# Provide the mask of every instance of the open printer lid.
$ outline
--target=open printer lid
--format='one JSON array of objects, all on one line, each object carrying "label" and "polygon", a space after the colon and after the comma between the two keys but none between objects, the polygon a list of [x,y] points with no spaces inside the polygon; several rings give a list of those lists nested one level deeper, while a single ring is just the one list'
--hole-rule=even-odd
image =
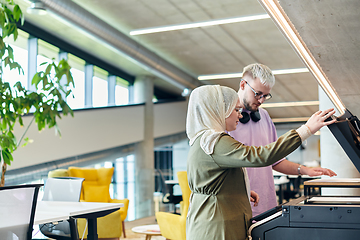
[{"label": "open printer lid", "polygon": [[341,146],[344,150],[359,172],[360,172],[360,123],[359,119],[355,116],[346,108],[346,112],[339,118],[337,120],[334,124],[328,125],[328,127]]}]

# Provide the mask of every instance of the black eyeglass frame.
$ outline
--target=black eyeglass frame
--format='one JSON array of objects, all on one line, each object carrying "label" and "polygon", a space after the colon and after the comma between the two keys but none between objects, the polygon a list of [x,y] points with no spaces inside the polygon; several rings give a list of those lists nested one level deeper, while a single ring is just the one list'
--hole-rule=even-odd
[{"label": "black eyeglass frame", "polygon": [[255,95],[255,99],[259,100],[263,98],[264,98],[265,102],[266,101],[272,98],[272,95],[270,93],[263,95],[265,94],[261,94],[255,91],[246,80],[242,79],[240,80],[245,81],[246,84],[248,85]]}]

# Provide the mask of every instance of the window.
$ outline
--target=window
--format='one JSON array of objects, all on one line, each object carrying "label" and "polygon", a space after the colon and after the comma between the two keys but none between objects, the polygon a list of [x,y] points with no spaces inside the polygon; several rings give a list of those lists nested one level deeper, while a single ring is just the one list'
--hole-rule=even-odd
[{"label": "window", "polygon": [[101,107],[108,106],[108,84],[107,80],[108,72],[98,67],[94,66],[93,86],[93,107]]},{"label": "window", "polygon": [[44,41],[40,39],[38,39],[38,50],[37,63],[38,67],[37,71],[43,71],[45,70],[44,66],[39,66],[41,63],[46,62],[50,62],[54,59],[56,63],[58,60],[59,48],[55,47],[55,46]]},{"label": "window", "polygon": [[135,219],[135,166],[134,155],[129,155],[127,156],[116,159],[114,164],[115,170],[114,178],[115,184],[114,194],[115,198],[119,199],[128,198],[129,200],[129,206],[127,218],[130,221]]},{"label": "window", "polygon": [[128,82],[118,77],[117,77],[116,81],[115,92],[115,104],[118,105],[125,105],[129,104],[129,97]]},{"label": "window", "polygon": [[4,82],[9,82],[10,86],[13,86],[16,82],[20,81],[23,86],[23,87],[27,88],[28,62],[27,40],[27,39],[29,35],[25,32],[19,30],[19,34],[15,44],[13,40],[13,38],[6,38],[5,41],[8,44],[12,47],[14,56],[14,60],[20,64],[24,72],[24,75],[21,71],[20,75],[18,71],[14,69],[10,71],[9,67],[5,67],[2,78]]},{"label": "window", "polygon": [[[38,39],[38,45],[37,64],[37,72],[46,70],[47,65],[53,61],[55,61],[56,65],[58,63],[58,59],[59,49],[56,47],[42,40]],[[51,75],[55,75],[55,71],[53,70],[52,69]],[[43,87],[39,85],[38,87],[40,88]],[[43,65],[42,66],[43,63],[47,63]],[[40,92],[39,90],[36,92]]]},{"label": "window", "polygon": [[109,161],[104,162],[90,165],[86,167],[95,168],[105,167],[107,168],[114,167],[114,171],[113,180],[110,186],[110,194],[111,198],[118,199],[123,199],[125,198],[129,199],[129,205],[127,219],[129,221],[135,220],[135,203],[136,199],[135,198],[135,156],[133,154],[115,159],[113,162]]},{"label": "window", "polygon": [[72,89],[72,94],[70,94],[67,98],[67,102],[70,107],[70,108],[75,109],[84,108],[85,104],[85,76],[84,71],[85,61],[71,54],[68,54],[68,61],[71,67],[71,71],[73,78],[75,86],[76,87],[70,86],[68,90]]}]

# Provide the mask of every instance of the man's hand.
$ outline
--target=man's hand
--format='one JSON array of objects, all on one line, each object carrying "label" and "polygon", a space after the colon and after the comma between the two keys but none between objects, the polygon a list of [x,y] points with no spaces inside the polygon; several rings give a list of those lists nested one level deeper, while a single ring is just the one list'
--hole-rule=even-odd
[{"label": "man's hand", "polygon": [[301,174],[306,175],[312,176],[310,177],[317,176],[326,175],[332,177],[337,175],[336,173],[329,169],[318,167],[308,167],[302,166],[300,170],[301,170]]},{"label": "man's hand", "polygon": [[254,202],[254,207],[256,207],[258,205],[260,197],[259,196],[255,191],[251,191],[250,198],[250,202]]},{"label": "man's hand", "polygon": [[[281,173],[288,175],[298,175],[298,169],[299,165],[300,164],[291,162],[285,159],[274,166],[273,165],[273,169]],[[315,176],[319,176],[324,175],[331,176],[329,177],[337,176],[337,174],[331,170],[326,168],[316,167],[307,167],[302,165],[300,169],[300,174],[304,175],[308,175],[312,177]]]}]

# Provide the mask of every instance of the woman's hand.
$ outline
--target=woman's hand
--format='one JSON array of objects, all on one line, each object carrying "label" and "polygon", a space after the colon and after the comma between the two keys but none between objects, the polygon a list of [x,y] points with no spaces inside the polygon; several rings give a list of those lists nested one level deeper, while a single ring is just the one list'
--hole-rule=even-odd
[{"label": "woman's hand", "polygon": [[256,207],[258,205],[260,197],[259,196],[255,191],[251,191],[250,196],[250,202],[254,202],[254,207]]},{"label": "woman's hand", "polygon": [[324,111],[318,111],[316,112],[310,117],[305,125],[309,128],[312,134],[314,134],[324,126],[330,125],[336,121],[336,119],[335,119],[328,121],[325,122],[326,119],[332,116],[335,112],[336,111],[332,108]]}]

